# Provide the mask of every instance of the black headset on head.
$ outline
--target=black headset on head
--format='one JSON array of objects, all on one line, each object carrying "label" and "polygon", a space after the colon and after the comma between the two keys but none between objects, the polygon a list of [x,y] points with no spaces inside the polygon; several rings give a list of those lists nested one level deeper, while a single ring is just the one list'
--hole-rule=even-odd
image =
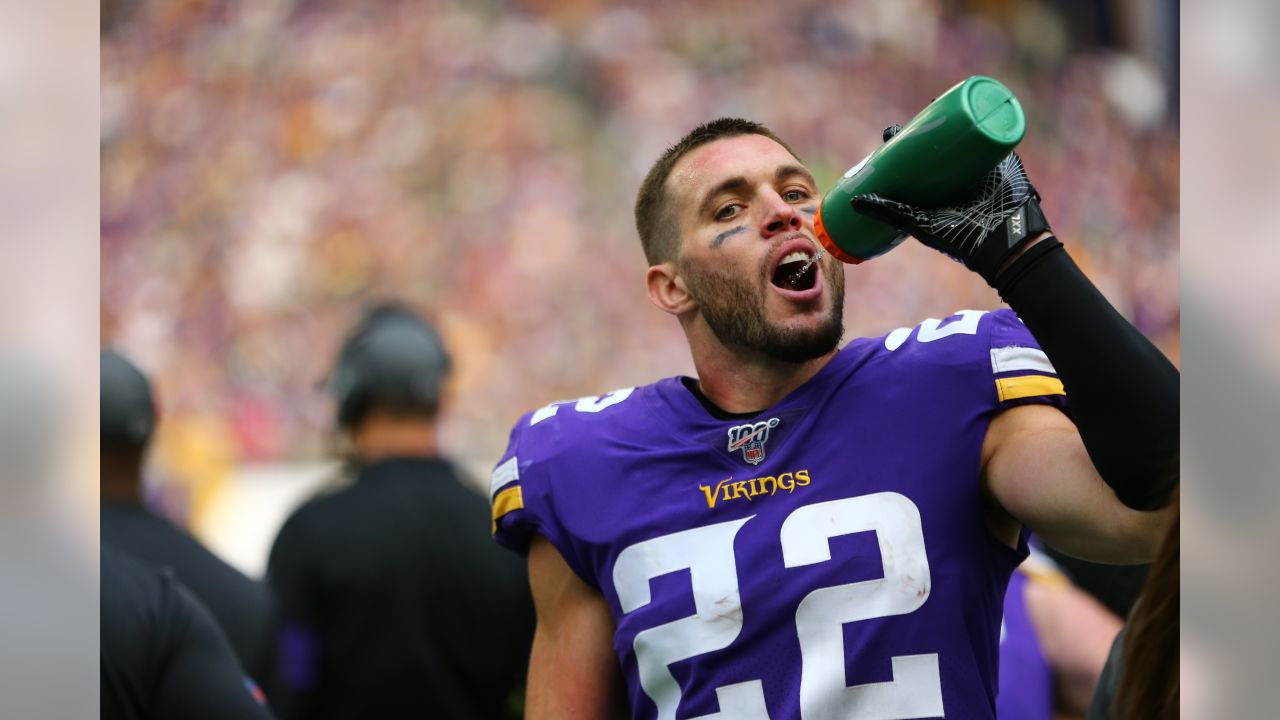
[{"label": "black headset on head", "polygon": [[125,357],[111,350],[103,349],[100,354],[100,413],[101,441],[103,450],[135,450],[143,448],[149,441],[156,426],[156,411],[150,384],[145,375]]},{"label": "black headset on head", "polygon": [[394,303],[384,303],[370,308],[345,341],[328,383],[328,389],[338,404],[338,425],[345,429],[352,429],[372,406],[397,414],[433,414],[438,407],[444,382],[452,364],[440,335],[419,316],[404,306]]}]

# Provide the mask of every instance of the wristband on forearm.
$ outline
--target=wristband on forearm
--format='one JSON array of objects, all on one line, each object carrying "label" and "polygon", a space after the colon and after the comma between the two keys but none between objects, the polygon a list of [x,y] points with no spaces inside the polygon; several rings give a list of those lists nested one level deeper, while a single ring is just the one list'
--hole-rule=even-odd
[{"label": "wristband on forearm", "polygon": [[1124,504],[1139,511],[1164,507],[1178,481],[1177,468],[1179,445],[1179,372],[1151,342],[1119,314],[1078,267],[1056,238],[1051,236],[1032,246],[998,274],[992,285],[1032,332],[1057,370],[1067,392],[1073,418],[1096,469]]}]

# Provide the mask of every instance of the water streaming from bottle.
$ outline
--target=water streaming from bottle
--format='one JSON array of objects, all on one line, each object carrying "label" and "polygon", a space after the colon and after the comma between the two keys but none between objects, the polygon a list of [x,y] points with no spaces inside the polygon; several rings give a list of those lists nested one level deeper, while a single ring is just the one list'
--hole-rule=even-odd
[{"label": "water streaming from bottle", "polygon": [[794,286],[804,275],[808,271],[825,256],[825,249],[820,248],[817,253],[810,258],[803,266],[789,277],[788,284]]}]

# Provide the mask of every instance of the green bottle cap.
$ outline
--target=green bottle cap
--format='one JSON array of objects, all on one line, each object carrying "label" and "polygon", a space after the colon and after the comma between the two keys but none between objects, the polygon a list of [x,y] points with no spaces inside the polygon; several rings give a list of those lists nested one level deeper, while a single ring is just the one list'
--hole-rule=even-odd
[{"label": "green bottle cap", "polygon": [[1009,89],[994,79],[982,76],[975,76],[968,84],[965,100],[977,129],[998,144],[1012,146],[1021,141],[1026,129],[1026,120],[1018,101]]}]

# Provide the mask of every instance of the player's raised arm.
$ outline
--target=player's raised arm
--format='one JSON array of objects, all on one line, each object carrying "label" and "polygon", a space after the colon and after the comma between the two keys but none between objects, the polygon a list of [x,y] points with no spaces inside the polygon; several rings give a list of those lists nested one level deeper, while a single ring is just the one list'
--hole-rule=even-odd
[{"label": "player's raised arm", "polygon": [[1168,521],[1168,511],[1148,512],[1134,510],[1117,501],[1115,494],[1103,481],[1090,460],[1079,433],[1066,416],[1051,406],[1030,405],[1007,410],[993,419],[983,444],[983,486],[1009,516],[1008,531],[996,534],[1011,545],[1016,543],[1017,521],[1026,524],[1052,546],[1072,556],[1093,562],[1128,564],[1151,562]]},{"label": "player's raised arm", "polygon": [[[1125,320],[1079,269],[1050,231],[1037,195],[1016,155],[1011,155],[988,176],[983,195],[964,207],[931,210],[913,207],[874,195],[853,198],[855,209],[905,231],[963,263],[983,277],[1018,314],[1052,361],[1071,401],[1073,419],[1088,455],[1081,456],[1065,445],[1051,453],[1061,463],[1049,469],[1024,457],[1008,458],[989,466],[1004,471],[1049,470],[1058,483],[1070,483],[1079,494],[1071,508],[1099,510],[1106,500],[1091,487],[1100,478],[1126,507],[1142,511],[1164,507],[1177,480],[1179,372],[1138,330]],[[994,429],[1013,436],[995,439],[992,458],[1006,452],[1022,454],[1016,436],[1025,432],[1045,452],[1045,431],[1039,420],[1009,421]],[[1043,500],[1023,490],[1013,504],[1034,517],[1061,516],[1063,509],[1040,506],[1065,499],[1053,493]],[[990,487],[999,495],[1006,484],[998,481]],[[1065,442],[1069,434],[1053,433]]]},{"label": "player's raised arm", "polygon": [[597,720],[609,717],[615,693],[616,661],[612,646],[614,626],[607,604],[601,594],[579,579],[553,545],[543,537],[535,534],[530,545],[528,559],[530,583],[536,610],[537,624],[530,661],[525,716],[529,720]]}]

